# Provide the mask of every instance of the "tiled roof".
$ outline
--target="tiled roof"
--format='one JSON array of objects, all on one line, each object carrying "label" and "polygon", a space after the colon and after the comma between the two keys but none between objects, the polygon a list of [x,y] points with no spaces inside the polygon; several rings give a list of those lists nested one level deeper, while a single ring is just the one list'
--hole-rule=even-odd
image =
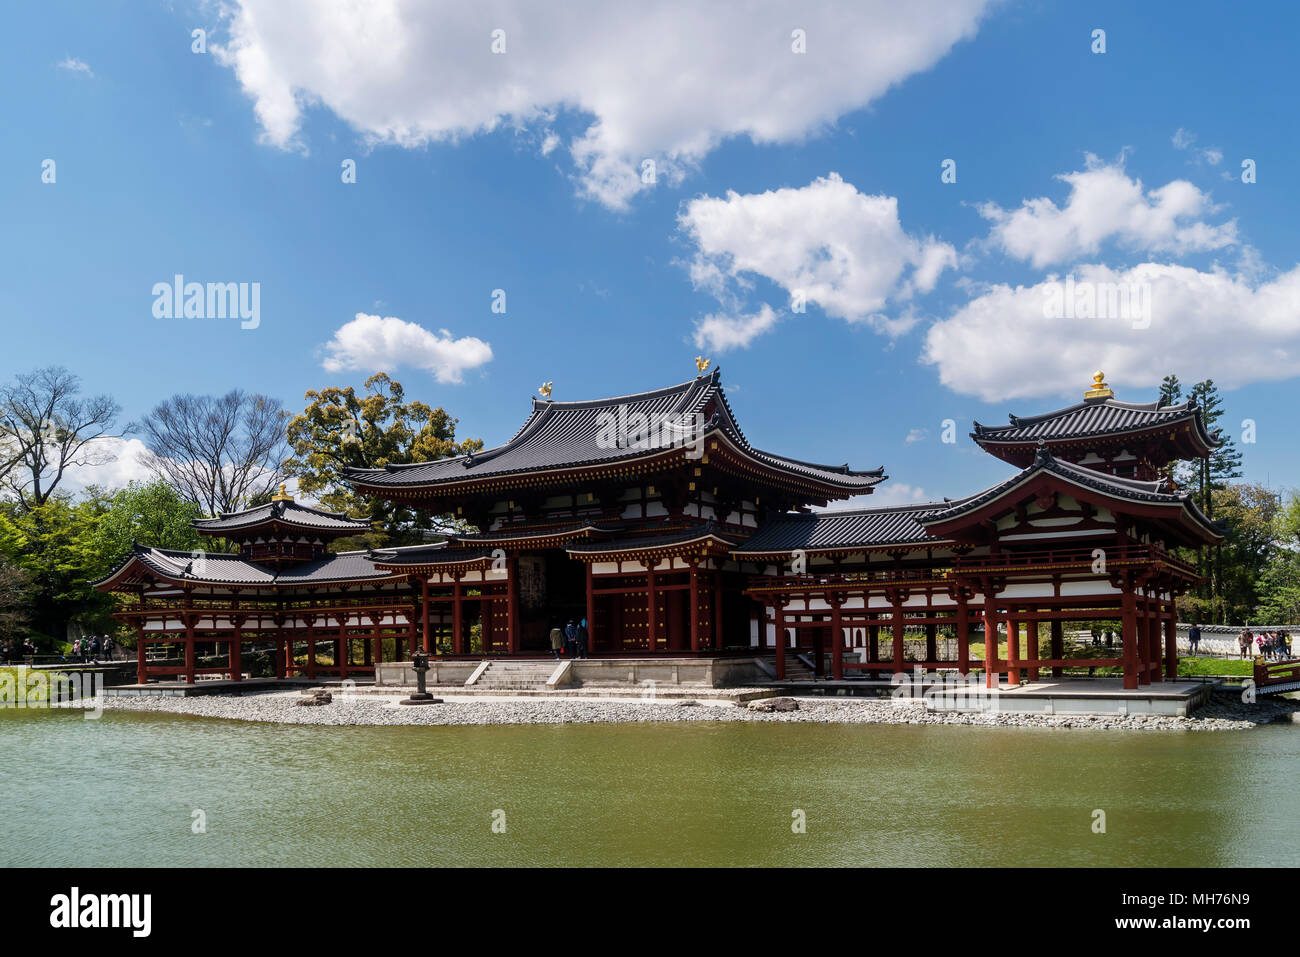
[{"label": "tiled roof", "polygon": [[[665,389],[595,400],[562,402],[534,399],[532,413],[515,435],[504,445],[468,455],[423,463],[389,466],[382,469],[349,469],[344,477],[370,488],[398,488],[430,485],[476,478],[616,462],[694,444],[700,437],[689,431],[696,415],[704,416],[705,436],[721,433],[745,451],[768,466],[838,487],[865,490],[883,480],[883,469],[856,471],[847,467],[808,463],[752,448],[736,424],[717,371]],[[649,436],[638,437],[637,426],[642,420],[662,424],[649,430]],[[617,445],[619,436],[630,432],[632,441]],[[661,425],[666,422],[685,427],[686,432]]]},{"label": "tiled roof", "polygon": [[1209,448],[1215,448],[1220,443],[1206,433],[1198,407],[1190,402],[1162,406],[1159,402],[1143,403],[1122,402],[1111,398],[1091,399],[1057,411],[1026,417],[1009,416],[1009,425],[985,426],[976,422],[971,436],[978,442],[1014,443],[1069,440],[1131,432],[1184,421],[1192,422]]},{"label": "tiled roof", "polygon": [[1045,447],[1040,446],[1031,465],[1004,481],[919,520],[926,526],[952,519],[975,510],[1019,485],[1034,475],[1046,471],[1077,484],[1117,498],[1146,503],[1180,505],[1187,509],[1193,521],[1214,534],[1219,534],[1214,523],[1200,511],[1190,493],[1170,491],[1166,479],[1147,481],[1118,477],[1054,458]]},{"label": "tiled roof", "polygon": [[408,546],[374,550],[371,554],[373,560],[383,566],[433,565],[448,565],[489,559],[493,556],[490,550],[478,548],[449,547],[448,541],[424,545]]},{"label": "tiled roof", "polygon": [[277,572],[234,554],[161,549],[136,544],[130,555],[109,574],[91,583],[97,585],[112,579],[133,561],[138,561],[160,577],[172,580],[205,584],[250,585],[270,587],[385,578],[393,577],[393,572],[377,567],[366,551],[356,551],[332,554],[313,561],[285,568]]},{"label": "tiled roof", "polygon": [[566,550],[572,554],[598,554],[610,552],[665,548],[712,538],[724,544],[735,545],[740,541],[740,536],[719,532],[712,521],[698,526],[656,533],[652,531],[606,540],[570,546]]},{"label": "tiled roof", "polygon": [[942,541],[930,535],[920,520],[948,508],[953,503],[941,502],[902,506],[786,514],[769,519],[734,553],[739,556],[789,552],[795,550],[832,550],[932,543]]},{"label": "tiled roof", "polygon": [[193,522],[195,528],[206,533],[222,533],[250,528],[271,522],[276,522],[294,527],[320,532],[340,532],[354,534],[369,529],[369,521],[362,519],[354,519],[335,513],[304,506],[288,500],[277,500],[258,507],[197,520]]}]

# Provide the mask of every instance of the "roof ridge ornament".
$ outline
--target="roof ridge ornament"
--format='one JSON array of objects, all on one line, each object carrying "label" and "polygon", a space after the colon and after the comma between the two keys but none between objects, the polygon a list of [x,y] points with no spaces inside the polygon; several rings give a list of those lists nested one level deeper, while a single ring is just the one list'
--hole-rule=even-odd
[{"label": "roof ridge ornament", "polygon": [[551,398],[553,383],[550,381],[546,381],[539,387],[538,391],[545,401],[549,402],[553,400]]},{"label": "roof ridge ornament", "polygon": [[1034,466],[1037,467],[1045,466],[1051,463],[1053,459],[1045,441],[1043,438],[1039,438],[1037,444],[1034,460]]},{"label": "roof ridge ornament", "polygon": [[1084,399],[1102,399],[1114,397],[1114,393],[1105,381],[1105,377],[1103,372],[1099,370],[1092,377],[1092,386],[1084,392]]},{"label": "roof ridge ornament", "polygon": [[697,355],[695,358],[695,363],[697,370],[697,378],[701,377],[707,370],[711,363],[711,359]]},{"label": "roof ridge ornament", "polygon": [[286,483],[280,483],[278,492],[272,496],[271,501],[274,502],[292,502],[294,497],[286,492]]}]

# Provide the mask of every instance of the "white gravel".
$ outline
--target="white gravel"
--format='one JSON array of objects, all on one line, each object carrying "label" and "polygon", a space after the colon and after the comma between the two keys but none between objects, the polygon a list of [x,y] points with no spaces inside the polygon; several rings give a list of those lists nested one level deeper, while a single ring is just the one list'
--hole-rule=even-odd
[{"label": "white gravel", "polygon": [[299,691],[274,691],[237,696],[221,695],[186,697],[108,697],[103,700],[105,710],[161,712],[248,721],[331,726],[426,725],[492,725],[696,721],[791,723],[895,724],[1135,730],[1241,730],[1280,719],[1287,720],[1300,709],[1300,702],[1268,698],[1248,707],[1229,694],[1216,695],[1213,701],[1187,718],[1149,715],[1086,716],[929,712],[917,701],[873,698],[799,698],[799,710],[765,713],[726,701],[706,701],[550,698],[445,697],[442,704],[411,707],[396,704],[402,695],[344,694],[335,691],[332,703],[316,707],[298,707]]}]

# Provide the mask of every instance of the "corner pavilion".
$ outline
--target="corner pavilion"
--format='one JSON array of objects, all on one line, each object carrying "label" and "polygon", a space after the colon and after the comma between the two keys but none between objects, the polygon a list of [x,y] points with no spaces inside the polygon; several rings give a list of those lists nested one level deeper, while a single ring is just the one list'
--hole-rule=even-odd
[{"label": "corner pavilion", "polygon": [[[129,596],[117,614],[139,637],[138,679],[225,674],[238,681],[243,643],[274,643],[277,675],[372,675],[376,662],[422,649],[446,657],[538,656],[549,652],[548,629],[559,620],[586,618],[592,656],[769,656],[783,679],[793,650],[812,652],[817,674],[892,673],[912,667],[983,670],[991,687],[1004,674],[1011,685],[1071,666],[1122,666],[1126,689],[1176,675],[1175,598],[1202,580],[1172,549],[1212,547],[1222,536],[1190,498],[1163,476],[1174,461],[1208,456],[1218,446],[1196,405],[1118,402],[1099,372],[1081,402],[1054,412],[973,428],[973,441],[1017,470],[1002,482],[967,497],[897,507],[812,510],[870,492],[886,478],[882,471],[802,462],[753,447],[739,427],[716,371],[668,388],[599,400],[551,401],[548,387],[514,437],[495,448],[432,462],[349,471],[346,477],[361,493],[457,517],[470,530],[427,545],[332,554],[329,543],[363,528],[365,523],[297,504],[283,493],[267,505],[196,522],[198,532],[230,542],[233,552],[190,554],[139,546],[96,587]],[[1119,658],[1065,659],[1064,623],[1099,618],[1122,621]],[[155,644],[179,645],[183,665],[153,666],[145,650]],[[969,658],[971,633],[1007,635],[1005,659],[991,640],[979,660]],[[225,665],[197,668],[196,647],[216,643],[228,648]],[[904,633],[925,632],[925,661],[904,663]],[[938,657],[941,628],[956,656]],[[331,649],[330,664],[316,662],[321,642]]]}]

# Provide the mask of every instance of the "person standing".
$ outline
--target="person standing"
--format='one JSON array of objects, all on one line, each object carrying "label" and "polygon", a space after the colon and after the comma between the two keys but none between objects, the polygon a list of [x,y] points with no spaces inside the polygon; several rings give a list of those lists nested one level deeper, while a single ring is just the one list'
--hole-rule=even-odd
[{"label": "person standing", "polygon": [[577,635],[575,622],[571,618],[567,623],[564,630],[566,655],[571,658],[576,657],[576,641]]},{"label": "person standing", "polygon": [[577,626],[575,638],[577,643],[578,657],[585,659],[588,657],[588,643],[589,637],[587,629],[587,622],[584,617]]},{"label": "person standing", "polygon": [[558,622],[553,622],[549,635],[550,644],[553,655],[556,660],[560,660],[564,640],[564,636]]},{"label": "person standing", "polygon": [[1189,646],[1192,655],[1197,655],[1199,651],[1199,644],[1201,636],[1201,630],[1197,624],[1193,622],[1189,630]]},{"label": "person standing", "polygon": [[1247,657],[1247,654],[1252,642],[1252,636],[1250,630],[1246,627],[1239,635],[1238,641],[1239,645],[1239,657],[1243,659]]}]

